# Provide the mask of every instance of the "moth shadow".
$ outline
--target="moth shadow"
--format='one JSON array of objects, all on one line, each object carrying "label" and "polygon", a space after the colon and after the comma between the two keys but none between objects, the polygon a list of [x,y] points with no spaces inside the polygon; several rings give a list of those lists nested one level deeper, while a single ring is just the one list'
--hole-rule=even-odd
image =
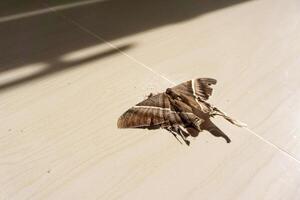
[{"label": "moth shadow", "polygon": [[208,132],[212,135],[216,137],[220,137],[224,139],[228,144],[229,142],[230,144],[231,140],[222,130],[218,129],[219,130],[215,129],[211,129],[213,130],[207,130],[207,132]]}]

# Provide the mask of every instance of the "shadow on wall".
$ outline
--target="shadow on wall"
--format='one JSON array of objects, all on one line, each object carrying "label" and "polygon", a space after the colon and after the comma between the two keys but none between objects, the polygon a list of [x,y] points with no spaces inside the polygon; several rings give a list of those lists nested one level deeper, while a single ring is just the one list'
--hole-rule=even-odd
[{"label": "shadow on wall", "polygon": [[[112,50],[87,58],[74,62],[67,62],[61,61],[61,57],[68,53],[103,43],[104,42],[88,34],[71,23],[61,16],[64,16],[75,21],[107,41],[114,40],[158,27],[188,20],[206,13],[212,11],[247,1],[248,0],[143,0],[124,0],[92,1],[48,0],[46,5],[58,7],[58,11],[54,13],[43,4],[39,2],[40,7],[44,11],[33,15],[24,15],[10,11],[9,15],[23,16],[12,20],[2,21],[0,16],[0,35],[1,39],[0,50],[0,81],[2,73],[36,63],[44,63],[48,66],[42,71],[25,77],[0,84],[0,91],[12,88],[18,85],[50,75],[67,70],[71,69],[84,63],[110,56],[118,52],[118,50]],[[119,47],[123,52],[133,47],[132,43],[124,46]],[[8,3],[6,4],[2,2],[2,10],[7,6],[13,7]],[[78,2],[89,2],[91,3],[79,5]],[[37,0],[32,8],[36,9]],[[30,9],[30,4],[26,4]],[[17,11],[22,10],[18,7]],[[78,6],[71,6],[75,4]]]}]

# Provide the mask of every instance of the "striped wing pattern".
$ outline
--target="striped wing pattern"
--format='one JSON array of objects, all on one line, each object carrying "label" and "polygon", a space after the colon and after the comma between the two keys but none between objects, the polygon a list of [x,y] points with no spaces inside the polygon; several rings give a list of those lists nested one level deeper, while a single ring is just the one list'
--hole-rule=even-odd
[{"label": "striped wing pattern", "polygon": [[126,111],[118,120],[118,128],[153,128],[157,126],[157,128],[169,126],[173,124],[183,124],[181,118],[177,112],[175,112],[169,100],[168,96],[164,92],[156,95],[152,96]]},{"label": "striped wing pattern", "polygon": [[185,82],[174,87],[172,89],[179,93],[183,94],[187,96],[193,96],[193,97],[201,100],[202,101],[206,101],[212,94],[212,90],[211,85],[213,85],[217,83],[218,82],[214,79],[210,78],[200,78],[191,80]]}]

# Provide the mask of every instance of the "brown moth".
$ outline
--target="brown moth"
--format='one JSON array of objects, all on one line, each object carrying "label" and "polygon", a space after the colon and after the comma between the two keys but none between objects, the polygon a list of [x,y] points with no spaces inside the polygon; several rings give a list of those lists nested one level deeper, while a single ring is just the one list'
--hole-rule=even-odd
[{"label": "brown moth", "polygon": [[213,92],[211,86],[217,83],[216,79],[208,78],[199,78],[188,81],[171,88],[168,88],[165,92],[154,95],[150,94],[147,99],[139,103],[128,110],[118,119],[118,128],[134,128],[155,129],[162,128],[167,130],[172,133],[179,142],[177,135],[181,137],[184,142],[188,145],[191,143],[187,140],[188,136],[196,137],[202,130],[206,130],[216,137],[223,137],[228,143],[231,142],[230,138],[217,127],[210,119],[210,118],[218,115],[223,117],[230,122],[240,127],[246,126],[246,125],[233,119],[217,108],[206,102]]}]

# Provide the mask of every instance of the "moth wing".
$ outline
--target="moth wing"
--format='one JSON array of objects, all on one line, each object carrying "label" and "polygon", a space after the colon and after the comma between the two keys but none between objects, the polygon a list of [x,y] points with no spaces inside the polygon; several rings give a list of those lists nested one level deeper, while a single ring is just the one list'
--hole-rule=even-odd
[{"label": "moth wing", "polygon": [[168,126],[172,124],[181,124],[183,123],[180,117],[174,110],[170,103],[168,96],[164,92],[156,95],[152,96],[126,111],[118,120],[118,128],[146,128],[150,129]]},{"label": "moth wing", "polygon": [[206,101],[212,94],[213,89],[212,89],[211,85],[213,85],[217,83],[217,81],[216,79],[208,78],[200,78],[196,79],[190,80],[189,81],[182,83],[172,88],[171,89],[177,92],[188,96],[192,96],[196,99],[198,99],[202,101]]}]

